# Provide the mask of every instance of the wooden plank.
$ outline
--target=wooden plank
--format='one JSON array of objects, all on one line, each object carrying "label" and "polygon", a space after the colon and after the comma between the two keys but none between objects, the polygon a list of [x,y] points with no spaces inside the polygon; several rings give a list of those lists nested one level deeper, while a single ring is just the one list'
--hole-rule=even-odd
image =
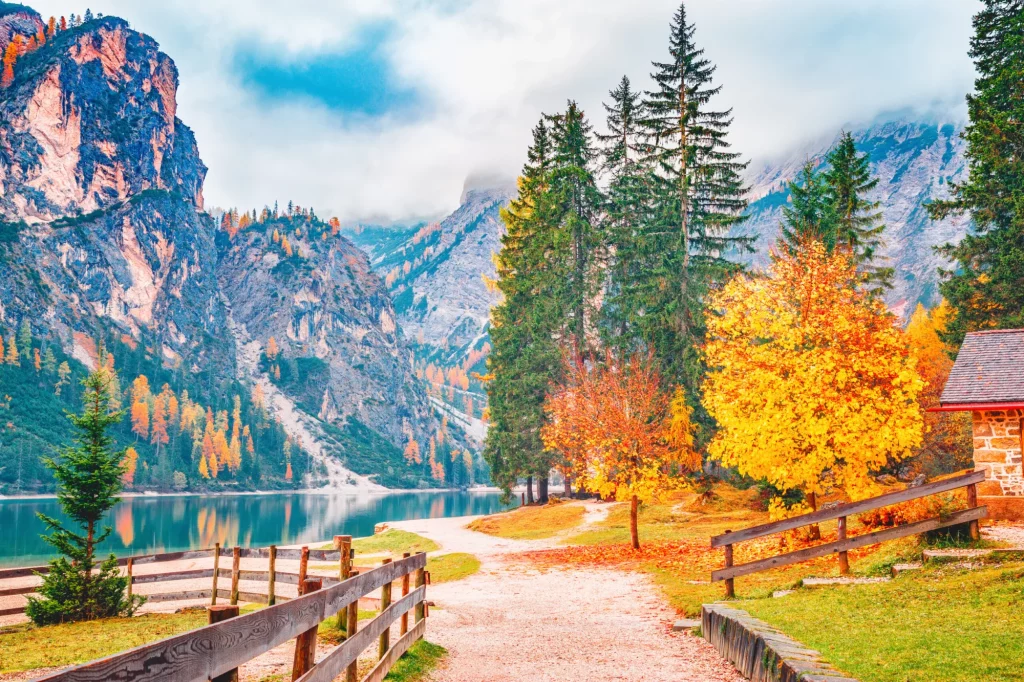
[{"label": "wooden plank", "polygon": [[394,664],[425,632],[427,620],[423,620],[415,625],[413,629],[405,634],[390,648],[386,654],[364,678],[361,682],[381,682]]},{"label": "wooden plank", "polygon": [[[381,636],[402,614],[425,599],[425,587],[420,587],[391,605],[339,646],[332,651],[311,670],[296,681],[299,682],[333,682],[345,669],[349,664],[357,659],[360,653]],[[394,566],[394,563],[386,566]]]},{"label": "wooden plank", "polygon": [[804,549],[757,561],[713,571],[711,581],[719,581],[804,561],[842,551],[856,549],[907,536],[951,526],[987,517],[987,507],[982,506],[954,513],[945,520],[939,517],[854,537],[843,541],[838,541]]},{"label": "wooden plank", "polygon": [[[309,560],[335,562],[340,560],[340,553],[336,550],[321,550],[309,549]],[[252,558],[269,559],[269,547],[265,548],[241,548],[241,558]],[[285,549],[277,548],[277,560],[300,560],[301,556],[301,549]],[[231,556],[231,551],[226,548],[221,548],[221,556]]]},{"label": "wooden plank", "polygon": [[0,589],[0,597],[17,595],[34,593],[39,589],[40,585],[35,585],[33,586],[29,586],[10,588]]},{"label": "wooden plank", "polygon": [[212,577],[213,573],[212,569],[198,570],[191,570],[151,574],[134,575],[132,578],[132,584],[142,584],[169,581],[197,579]]},{"label": "wooden plank", "polygon": [[[207,558],[213,555],[213,549],[202,549],[178,552],[122,557],[117,560],[119,566],[126,566],[129,559],[133,560],[133,565],[158,562]],[[37,574],[45,574],[49,572],[49,565],[23,567],[0,569],[0,580],[32,576]]]},{"label": "wooden plank", "polygon": [[749,528],[713,537],[710,542],[713,548],[750,540],[845,516],[850,516],[884,507],[982,482],[985,478],[985,472],[978,471],[912,488],[856,502],[841,504],[836,507]]},{"label": "wooden plank", "polygon": [[383,566],[329,588],[225,621],[41,677],[37,680],[59,680],[63,682],[98,682],[102,680],[116,680],[120,682],[202,682],[228,671],[289,640],[383,585],[396,579],[405,573],[425,566],[426,555],[418,555]]}]

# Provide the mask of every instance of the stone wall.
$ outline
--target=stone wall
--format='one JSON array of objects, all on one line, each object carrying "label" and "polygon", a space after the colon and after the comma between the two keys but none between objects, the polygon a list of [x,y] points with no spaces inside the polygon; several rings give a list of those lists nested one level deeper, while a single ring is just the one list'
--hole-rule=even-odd
[{"label": "stone wall", "polygon": [[1024,414],[1024,410],[1008,410],[977,412],[973,413],[974,458],[976,469],[986,471],[986,481],[979,485],[978,494],[985,496],[1024,496],[1024,469],[1022,469],[1022,448],[1021,425]]},{"label": "stone wall", "polygon": [[1024,522],[1024,467],[1022,463],[1024,447],[1021,434],[1024,410],[973,412],[974,458],[976,470],[986,471],[986,480],[978,486],[980,503],[988,507],[989,518]]}]

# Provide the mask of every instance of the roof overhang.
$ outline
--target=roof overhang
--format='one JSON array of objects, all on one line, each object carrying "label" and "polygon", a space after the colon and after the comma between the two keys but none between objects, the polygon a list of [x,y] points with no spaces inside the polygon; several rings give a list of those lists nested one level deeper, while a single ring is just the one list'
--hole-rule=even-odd
[{"label": "roof overhang", "polygon": [[1024,410],[1024,401],[1018,402],[992,403],[951,403],[929,408],[925,411],[932,412],[950,412],[973,411],[990,411],[1015,410]]}]

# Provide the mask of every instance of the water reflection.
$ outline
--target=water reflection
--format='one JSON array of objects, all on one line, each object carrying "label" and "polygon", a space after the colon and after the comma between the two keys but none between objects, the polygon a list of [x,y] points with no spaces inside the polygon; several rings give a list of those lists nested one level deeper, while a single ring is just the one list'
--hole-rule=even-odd
[{"label": "water reflection", "polygon": [[[271,494],[228,496],[194,496],[138,497],[124,499],[112,510],[107,522],[115,528],[103,549],[120,555],[176,551],[212,546],[216,541],[227,547],[237,543],[246,546],[284,545],[329,538],[334,534],[369,535],[377,522],[495,513],[503,508],[496,493],[445,492],[441,493],[403,493],[387,495],[299,494]],[[62,519],[57,500],[0,500],[0,565],[25,565],[42,562],[51,557],[51,548],[39,537],[45,530],[35,513],[40,512]]]}]

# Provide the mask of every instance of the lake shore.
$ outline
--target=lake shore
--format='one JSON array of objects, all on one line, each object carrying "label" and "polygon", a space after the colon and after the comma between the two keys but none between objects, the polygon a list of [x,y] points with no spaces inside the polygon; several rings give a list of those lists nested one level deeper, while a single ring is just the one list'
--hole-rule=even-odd
[{"label": "lake shore", "polygon": [[[117,497],[124,498],[191,497],[220,497],[289,494],[318,495],[336,495],[340,494],[363,497],[384,496],[394,494],[403,494],[420,493],[427,494],[451,492],[480,493],[501,493],[501,489],[494,486],[476,486],[468,488],[456,488],[378,489],[348,488],[310,488],[290,490],[219,491],[215,492],[186,492],[129,491],[120,493]],[[9,501],[57,499],[56,493],[32,493],[21,495],[0,495],[0,502]],[[519,488],[514,488],[513,494],[519,493]]]}]

